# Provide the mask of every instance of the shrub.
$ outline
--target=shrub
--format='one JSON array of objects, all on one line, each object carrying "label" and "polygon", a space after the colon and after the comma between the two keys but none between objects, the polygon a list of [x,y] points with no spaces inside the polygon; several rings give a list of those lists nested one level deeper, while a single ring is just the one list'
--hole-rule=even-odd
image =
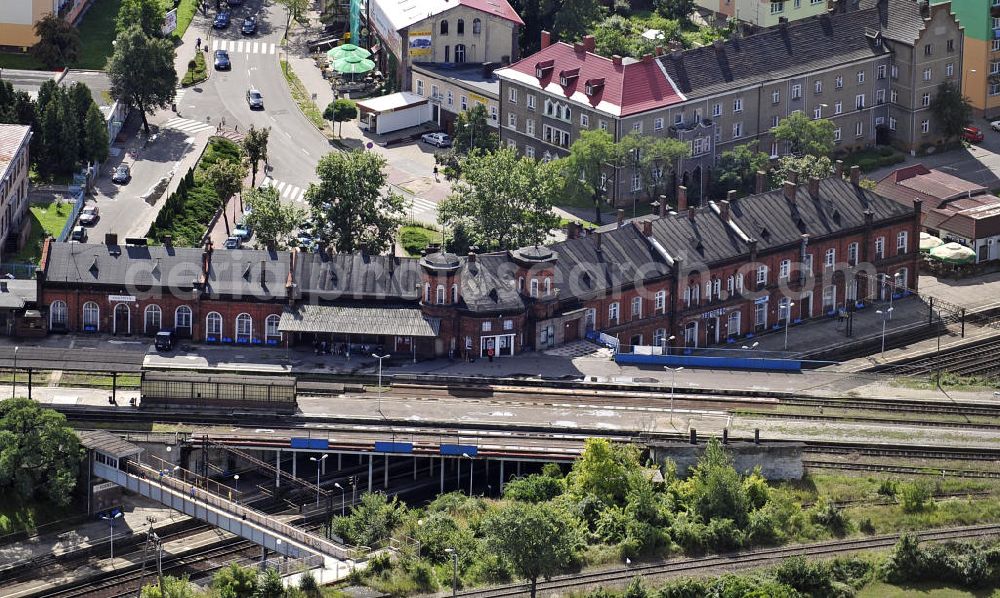
[{"label": "shrub", "polygon": [[894,498],[897,493],[897,487],[898,485],[896,481],[892,479],[887,478],[881,480],[877,492],[878,495],[883,497]]},{"label": "shrub", "polygon": [[641,576],[635,576],[632,580],[626,587],[626,588],[622,595],[622,598],[646,598],[650,596],[650,592],[646,587]]},{"label": "shrub", "polygon": [[836,536],[842,536],[849,530],[849,521],[847,517],[839,507],[834,503],[826,499],[821,499],[815,506],[812,513],[811,518],[813,522],[822,526],[827,529]]},{"label": "shrub", "polygon": [[865,516],[859,523],[859,530],[863,533],[870,535],[875,534],[876,530],[871,518]]},{"label": "shrub", "polygon": [[905,513],[919,513],[933,507],[933,503],[930,502],[931,494],[928,487],[918,482],[914,482],[901,485],[899,492],[898,499]]},{"label": "shrub", "polygon": [[832,591],[832,581],[829,569],[822,563],[809,561],[799,555],[785,560],[775,569],[774,574],[777,581],[808,595],[823,596],[829,595]]},{"label": "shrub", "polygon": [[431,242],[431,236],[428,232],[421,228],[413,227],[403,227],[400,232],[400,243],[405,251],[411,255],[419,255]]},{"label": "shrub", "polygon": [[503,496],[508,499],[534,503],[548,501],[559,495],[565,490],[562,479],[545,475],[533,474],[526,477],[513,480],[507,483],[504,488]]}]

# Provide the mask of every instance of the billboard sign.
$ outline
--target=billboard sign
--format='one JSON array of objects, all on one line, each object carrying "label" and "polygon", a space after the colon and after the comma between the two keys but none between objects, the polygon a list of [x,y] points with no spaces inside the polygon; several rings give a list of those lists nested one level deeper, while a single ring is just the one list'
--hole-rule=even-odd
[{"label": "billboard sign", "polygon": [[166,13],[163,26],[161,30],[163,35],[166,36],[172,34],[177,28],[177,9],[175,8]]},{"label": "billboard sign", "polygon": [[433,53],[432,42],[432,30],[421,30],[419,31],[410,31],[408,35],[408,47],[409,56],[413,58],[431,57]]},{"label": "billboard sign", "polygon": [[398,32],[392,24],[392,22],[383,11],[378,2],[369,1],[368,6],[370,17],[370,26],[382,41],[396,57],[401,57],[402,41]]}]

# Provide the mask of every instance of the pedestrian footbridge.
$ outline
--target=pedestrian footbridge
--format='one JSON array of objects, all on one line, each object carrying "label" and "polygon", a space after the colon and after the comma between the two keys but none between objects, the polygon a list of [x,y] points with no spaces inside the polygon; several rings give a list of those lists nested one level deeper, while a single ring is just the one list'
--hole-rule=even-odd
[{"label": "pedestrian footbridge", "polygon": [[342,563],[351,566],[356,558],[355,549],[332,541],[295,526],[277,520],[274,516],[234,502],[229,488],[211,482],[175,467],[168,469],[158,468],[139,461],[140,448],[106,432],[80,432],[81,442],[88,449],[91,473],[95,476],[114,483],[169,507],[256,543],[271,551],[293,558],[316,555],[324,558],[326,568],[338,570]]}]

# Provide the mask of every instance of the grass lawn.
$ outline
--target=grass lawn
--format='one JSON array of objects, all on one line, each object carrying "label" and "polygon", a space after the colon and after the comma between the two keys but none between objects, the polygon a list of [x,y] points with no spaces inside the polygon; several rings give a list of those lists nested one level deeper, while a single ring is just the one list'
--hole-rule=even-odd
[{"label": "grass lawn", "polygon": [[14,496],[12,492],[2,492],[0,496],[0,536],[12,533],[28,530],[33,530],[38,526],[65,518],[70,515],[70,510],[65,507],[59,507],[43,501],[33,500],[26,504]]},{"label": "grass lawn", "polygon": [[80,23],[79,30],[81,42],[81,55],[74,68],[103,70],[109,57],[113,50],[112,42],[115,35],[115,20],[122,0],[98,0],[87,12]]},{"label": "grass lawn", "polygon": [[281,59],[280,64],[293,98],[305,116],[320,130],[325,132],[327,122],[323,119],[322,112],[312,100],[310,95],[287,61]]},{"label": "grass lawn", "polygon": [[402,226],[399,231],[399,240],[401,245],[409,256],[419,256],[421,251],[430,243],[441,241],[441,233],[430,229],[418,226]]},{"label": "grass lawn", "polygon": [[54,202],[45,204],[32,204],[29,209],[32,229],[30,236],[23,249],[12,257],[9,261],[37,263],[41,253],[41,248],[44,238],[49,235],[56,237],[60,234],[72,211],[71,203],[65,202],[57,206]]},{"label": "grass lawn", "polygon": [[186,87],[206,80],[208,77],[205,60],[203,52],[196,52],[193,60],[194,68],[191,68],[191,62],[188,63],[189,68],[181,81],[181,85]]},{"label": "grass lawn", "polygon": [[924,598],[1000,598],[1000,590],[994,589],[971,591],[940,584],[919,583],[905,586],[900,586],[884,583],[875,583],[867,586],[858,591],[857,598],[913,598],[917,597]]},{"label": "grass lawn", "polygon": [[[172,36],[178,39],[182,38],[194,17],[197,9],[197,0],[181,0],[177,8],[177,28]],[[168,10],[173,4],[172,0],[163,0]]]}]

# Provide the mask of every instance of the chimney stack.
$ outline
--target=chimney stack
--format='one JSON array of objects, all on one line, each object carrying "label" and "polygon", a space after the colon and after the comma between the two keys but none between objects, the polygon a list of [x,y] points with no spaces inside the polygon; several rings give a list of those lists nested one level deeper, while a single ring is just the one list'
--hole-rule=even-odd
[{"label": "chimney stack", "polygon": [[687,210],[688,206],[687,191],[687,187],[682,185],[677,187],[677,211],[680,212]]},{"label": "chimney stack", "polygon": [[[731,215],[730,211],[731,203],[729,199],[720,201],[719,205],[720,211],[720,216],[724,222],[729,222],[731,219]],[[735,193],[735,191],[730,191],[728,196],[732,197]]]},{"label": "chimney stack", "polygon": [[665,217],[667,210],[667,195],[659,195],[659,217]]},{"label": "chimney stack", "polygon": [[860,182],[860,166],[856,165],[852,165],[850,171],[850,180],[852,185],[858,186]]},{"label": "chimney stack", "polygon": [[689,220],[694,221],[695,219],[696,214],[697,210],[694,206],[691,206],[687,208],[687,213]]},{"label": "chimney stack", "polygon": [[584,49],[589,52],[594,52],[596,48],[596,41],[594,35],[587,35],[583,37],[583,41]]},{"label": "chimney stack", "polygon": [[843,178],[844,164],[843,160],[837,160],[835,162],[834,169],[834,173],[836,177],[841,179]]},{"label": "chimney stack", "polygon": [[642,223],[642,233],[646,238],[652,237],[652,226],[653,224],[651,220],[643,220]]},{"label": "chimney stack", "polygon": [[467,255],[467,263],[472,264],[476,263],[476,255],[473,251],[469,251]]},{"label": "chimney stack", "polygon": [[579,224],[574,221],[570,221],[567,225],[567,239],[575,239],[579,238]]},{"label": "chimney stack", "polygon": [[168,234],[163,236],[162,241],[163,245],[168,248],[172,248],[172,235]]},{"label": "chimney stack", "polygon": [[622,56],[616,54],[612,56],[612,61],[614,66],[618,67],[622,66]]},{"label": "chimney stack", "polygon": [[756,174],[755,185],[755,194],[760,194],[766,192],[767,183],[766,174],[764,171],[758,170]]},{"label": "chimney stack", "polygon": [[792,170],[787,173],[787,181],[788,181],[794,184],[798,184],[799,180],[799,172]]},{"label": "chimney stack", "polygon": [[585,47],[583,42],[574,42],[574,51],[578,53],[581,53],[585,51]]},{"label": "chimney stack", "polygon": [[655,55],[659,57],[663,55],[665,51],[663,46],[659,45],[655,47]]},{"label": "chimney stack", "polygon": [[551,32],[542,30],[541,35],[541,49],[544,49],[551,45]]},{"label": "chimney stack", "polygon": [[618,209],[616,212],[616,216],[617,228],[621,228],[624,222],[625,214],[624,209]]},{"label": "chimney stack", "polygon": [[784,181],[783,186],[783,190],[785,198],[790,202],[795,204],[797,185],[790,181]]},{"label": "chimney stack", "polygon": [[819,194],[819,189],[820,179],[814,176],[810,176],[808,183],[808,187],[810,196],[814,199],[818,198]]},{"label": "chimney stack", "polygon": [[653,61],[653,54],[652,54],[647,53],[642,56],[642,62],[646,64],[651,64]]}]

